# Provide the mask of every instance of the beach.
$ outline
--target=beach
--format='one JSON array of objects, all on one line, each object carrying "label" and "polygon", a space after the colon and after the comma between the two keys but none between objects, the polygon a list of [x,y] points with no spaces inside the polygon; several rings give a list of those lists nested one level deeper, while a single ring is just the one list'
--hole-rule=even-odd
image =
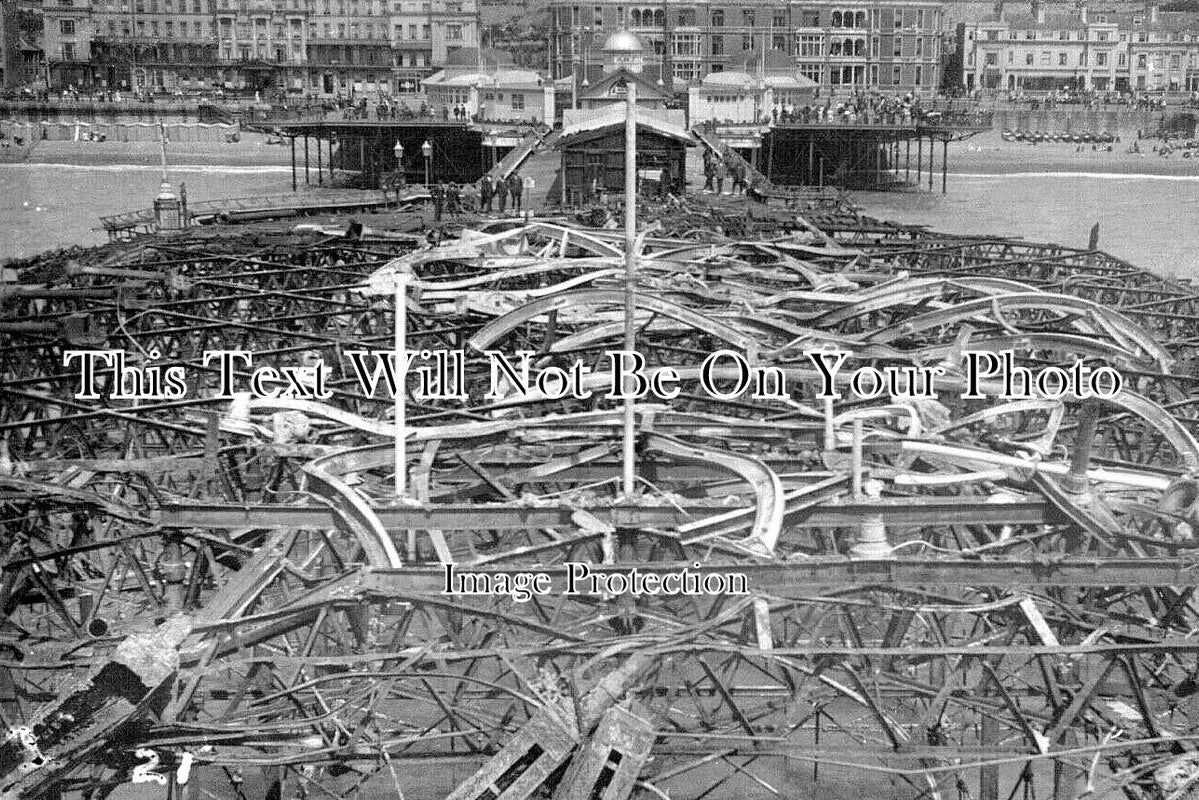
[{"label": "beach", "polygon": [[[142,166],[159,166],[161,158],[161,144],[153,141],[124,142],[60,141],[40,141],[31,149],[23,163],[30,164],[89,166],[120,165]],[[196,166],[248,167],[261,166],[290,166],[291,152],[287,145],[266,144],[266,137],[260,134],[244,133],[236,143],[214,142],[169,142],[167,146],[168,162],[175,167]],[[302,167],[302,151],[297,153],[298,165]],[[315,154],[311,163],[315,169]]]},{"label": "beach", "polygon": [[[1023,173],[1036,173],[1145,175],[1190,177],[1199,176],[1199,158],[1183,158],[1179,151],[1165,158],[1151,152],[1153,145],[1162,143],[1158,139],[1143,139],[1138,143],[1143,153],[1131,154],[1126,152],[1136,137],[1125,137],[1112,145],[1113,152],[1106,152],[1103,145],[1081,144],[1082,152],[1075,152],[1080,145],[1070,143],[1048,142],[1033,144],[1019,141],[1005,142],[997,131],[990,131],[950,146],[948,167],[951,175],[1009,175]],[[934,171],[939,174],[941,167],[941,152],[937,150]]]}]

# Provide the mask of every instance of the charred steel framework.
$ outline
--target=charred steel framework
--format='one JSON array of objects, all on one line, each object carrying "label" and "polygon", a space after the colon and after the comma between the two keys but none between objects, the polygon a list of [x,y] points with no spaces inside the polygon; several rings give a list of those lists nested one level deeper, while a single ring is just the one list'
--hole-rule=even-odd
[{"label": "charred steel framework", "polygon": [[[197,231],[24,261],[3,289],[0,487],[4,526],[0,637],[0,798],[32,800],[61,790],[106,795],[151,749],[177,798],[204,779],[206,792],[235,799],[250,769],[282,796],[349,797],[372,780],[410,797],[451,766],[467,776],[441,796],[659,797],[758,792],[791,798],[778,770],[856,768],[881,774],[895,796],[1001,798],[1038,789],[1071,798],[1084,788],[1163,798],[1196,778],[1196,528],[1199,524],[1196,364],[1199,293],[1099,252],[1011,240],[955,238],[832,212],[788,234],[740,243],[668,222],[642,239],[638,268],[638,342],[651,364],[678,365],[685,389],[674,405],[638,405],[638,496],[619,495],[620,411],[609,404],[515,395],[485,401],[483,348],[535,351],[541,364],[594,363],[621,338],[622,254],[617,234],[548,224],[493,223],[448,247],[426,249],[413,237]],[[205,349],[253,349],[259,363],[346,365],[346,349],[389,349],[394,316],[386,288],[397,269],[410,273],[409,348],[467,348],[468,403],[433,403],[408,393],[410,504],[393,500],[391,398],[338,373],[331,401],[213,399],[214,368],[199,361]],[[1011,401],[810,399],[815,374],[801,351],[833,344],[874,365],[958,365],[962,349],[1011,350],[1030,368],[1081,359],[1118,366],[1130,383],[1112,402]],[[495,573],[538,567],[559,578],[566,560],[653,570],[693,564],[748,575],[752,595],[699,598],[546,595],[530,602],[439,594],[442,564]],[[181,401],[79,401],[62,351],[82,347],[124,349],[135,364],[186,364],[191,392]],[[788,402],[716,401],[693,383],[702,356],[721,347],[782,368],[803,392]],[[182,761],[193,762],[190,784],[177,783]]]}]

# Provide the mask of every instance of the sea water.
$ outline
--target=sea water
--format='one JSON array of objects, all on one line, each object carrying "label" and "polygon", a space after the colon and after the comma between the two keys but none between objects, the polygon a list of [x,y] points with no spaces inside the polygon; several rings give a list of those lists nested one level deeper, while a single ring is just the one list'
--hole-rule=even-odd
[{"label": "sea water", "polygon": [[1124,175],[1101,173],[1048,173],[1029,172],[1000,175],[950,174],[948,193],[854,193],[854,200],[864,207],[864,213],[899,222],[919,224],[950,233],[1018,236],[1033,242],[1051,242],[1070,247],[1086,248],[1093,224],[1100,223],[1099,248],[1142,268],[1164,275],[1199,278],[1199,176]]},{"label": "sea water", "polygon": [[[854,193],[853,198],[871,215],[900,222],[923,224],[950,233],[1018,236],[1031,240],[1085,248],[1093,223],[1100,223],[1100,247],[1136,266],[1169,275],[1199,278],[1199,176],[1122,175],[1099,173],[1029,173],[998,175],[951,174],[949,193]],[[155,166],[77,166],[54,164],[0,164],[0,260],[29,256],[46,249],[76,244],[101,244],[107,237],[98,229],[99,217],[149,207],[159,187],[160,173]],[[183,166],[171,168],[171,181],[186,183],[191,202],[290,192],[289,166]]]},{"label": "sea water", "polygon": [[[30,256],[47,249],[73,245],[92,245],[106,243],[108,235],[99,229],[100,217],[151,207],[161,182],[160,168],[156,166],[114,165],[91,166],[23,164],[0,164],[0,261]],[[290,166],[177,166],[169,170],[169,178],[177,192],[180,181],[186,185],[189,202],[287,193],[291,190]]]}]

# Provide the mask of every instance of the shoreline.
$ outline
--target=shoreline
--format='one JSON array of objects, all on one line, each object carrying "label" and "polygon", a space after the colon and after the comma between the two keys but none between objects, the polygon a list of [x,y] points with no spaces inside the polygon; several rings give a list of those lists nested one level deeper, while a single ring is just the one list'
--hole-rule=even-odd
[{"label": "shoreline", "polygon": [[[993,130],[953,146],[949,151],[948,175],[960,178],[1066,176],[1084,178],[1158,178],[1199,179],[1199,153],[1193,158],[1182,158],[1180,152],[1164,158],[1149,152],[1133,155],[1126,152],[1130,139],[1116,144],[1114,152],[1092,151],[1087,144],[1082,152],[1076,152],[1074,145],[1063,143],[1032,144],[1005,141]],[[106,142],[38,141],[24,158],[0,163],[82,168],[159,167],[161,154],[158,142]],[[239,171],[260,167],[287,168],[291,166],[290,147],[266,144],[264,135],[249,133],[239,143],[212,143],[184,142],[168,144],[168,162],[170,169],[191,170],[222,168]],[[1150,150],[1156,140],[1141,140],[1143,150]],[[303,154],[296,152],[297,169],[303,170]],[[903,173],[904,153],[900,153],[897,173]],[[316,160],[310,155],[310,170],[316,170]],[[939,159],[934,162],[934,175],[940,172]],[[914,183],[915,166],[908,171]]]}]

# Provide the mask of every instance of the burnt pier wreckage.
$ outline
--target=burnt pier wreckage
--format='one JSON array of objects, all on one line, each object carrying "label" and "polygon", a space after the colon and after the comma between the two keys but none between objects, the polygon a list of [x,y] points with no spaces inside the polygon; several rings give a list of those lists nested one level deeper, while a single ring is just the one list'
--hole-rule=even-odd
[{"label": "burnt pier wreckage", "polygon": [[[867,795],[918,798],[1084,797],[1183,798],[1199,784],[1198,583],[1197,292],[1093,249],[938,234],[820,207],[810,213],[765,209],[744,229],[678,204],[645,211],[631,260],[619,232],[551,218],[480,221],[432,248],[422,236],[378,229],[199,228],[14,262],[3,288],[0,487],[4,530],[0,592],[0,798],[104,797],[135,781],[172,798],[586,798],[817,797],[823,781],[867,780]],[[487,350],[531,353],[533,368],[600,365],[632,339],[650,369],[674,366],[680,392],[672,401],[577,398],[492,384]],[[1019,367],[1110,366],[1125,379],[1112,398],[963,399],[963,351],[1012,352]],[[398,403],[382,385],[368,395],[351,372],[348,351],[393,351],[398,337],[408,351],[463,350],[463,399],[424,399],[412,374]],[[938,397],[816,397],[820,376],[807,351],[848,351],[859,367],[943,366]],[[181,366],[188,390],[176,399],[126,400],[78,397],[79,369],[65,351],[122,350],[128,367]],[[217,396],[220,366],[202,355],[213,350],[252,350],[254,365],[235,364],[239,386],[258,365],[329,365],[328,397]],[[570,563],[599,572],[743,577],[748,594],[565,592]],[[703,360],[720,349],[786,374],[787,398],[717,397],[697,384]],[[443,592],[447,565],[496,585],[544,572],[552,588],[528,597]],[[731,359],[717,377],[726,387],[737,375]]]}]

